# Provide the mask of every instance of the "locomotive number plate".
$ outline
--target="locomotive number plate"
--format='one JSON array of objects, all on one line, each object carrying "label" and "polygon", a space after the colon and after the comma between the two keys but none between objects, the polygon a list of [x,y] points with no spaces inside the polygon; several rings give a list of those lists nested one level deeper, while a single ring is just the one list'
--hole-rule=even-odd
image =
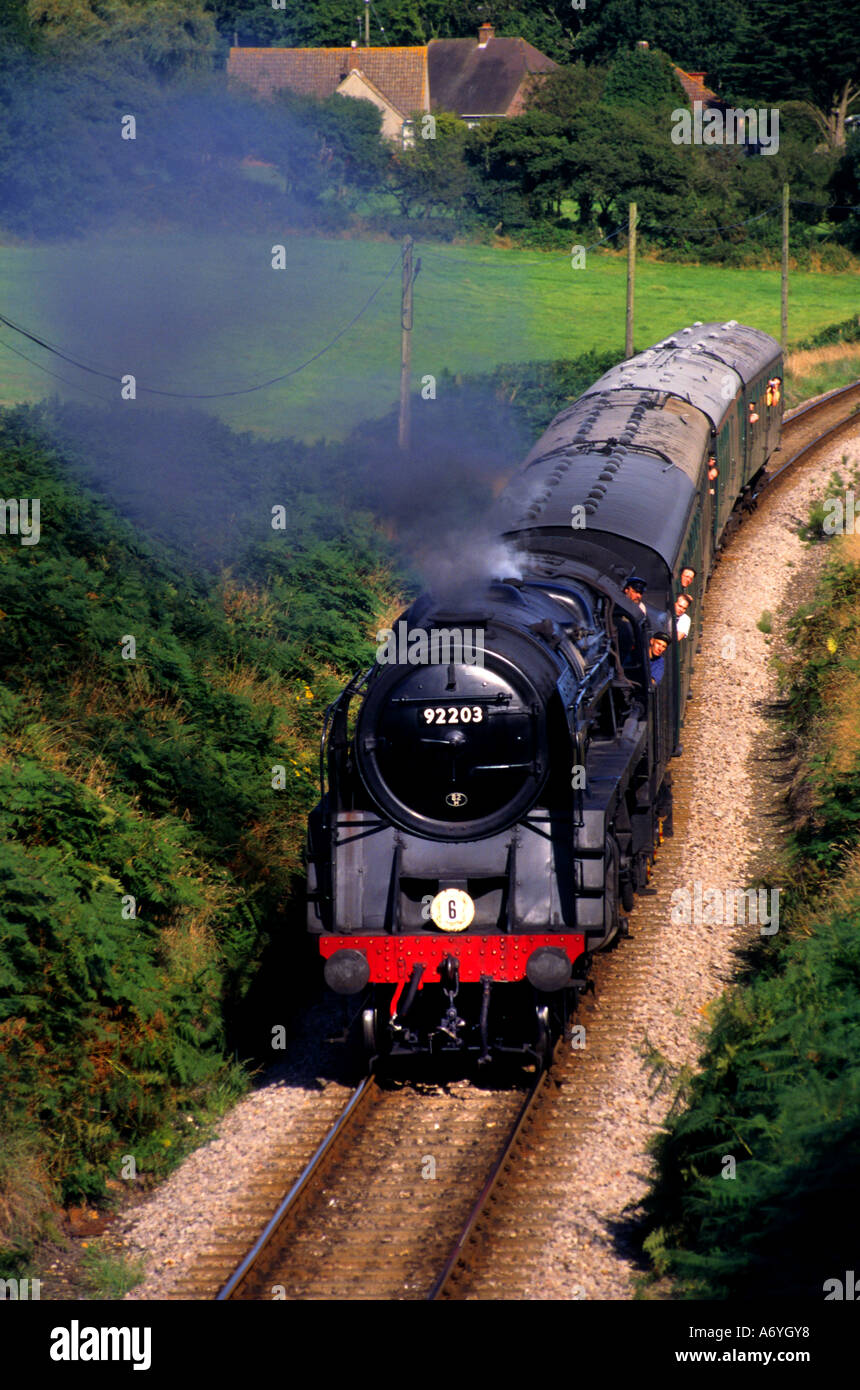
[{"label": "locomotive number plate", "polygon": [[482,723],[484,716],[484,709],[478,705],[471,706],[463,705],[461,706],[451,706],[425,707],[421,713],[426,725]]},{"label": "locomotive number plate", "polygon": [[471,923],[475,914],[475,905],[469,894],[460,889],[448,888],[441,891],[433,899],[430,909],[432,920],[439,929],[449,932],[458,932],[466,929]]}]

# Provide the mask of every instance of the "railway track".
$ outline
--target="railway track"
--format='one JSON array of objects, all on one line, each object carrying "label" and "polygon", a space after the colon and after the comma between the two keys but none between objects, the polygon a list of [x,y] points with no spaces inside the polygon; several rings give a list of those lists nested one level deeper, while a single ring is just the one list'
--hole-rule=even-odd
[{"label": "railway track", "polygon": [[792,451],[768,476],[769,485],[817,448],[836,439],[855,422],[855,417],[860,408],[860,380],[828,393],[817,400],[801,406],[790,412],[784,417],[780,456]]},{"label": "railway track", "polygon": [[[533,1245],[539,1248],[538,1227],[558,1220],[560,1193],[573,1191],[570,1152],[596,1119],[617,1128],[618,1118],[598,1111],[583,1117],[584,1076],[610,1068],[617,1044],[611,1024],[605,1039],[589,1040],[589,1065],[561,1044],[551,1073],[543,1073],[530,1090],[471,1092],[468,1105],[462,1093],[382,1085],[375,1077],[364,1081],[294,1182],[256,1242],[219,1290],[218,1299],[418,1299],[456,1297],[509,1297],[518,1271],[529,1265],[535,1278]],[[776,480],[857,421],[860,381],[789,413],[785,421],[782,447],[761,499],[777,495]],[[612,993],[612,1010],[636,1001],[647,987],[647,950],[630,971],[622,966],[619,952],[597,962],[600,983]],[[659,931],[660,905],[645,897],[636,910],[637,937]],[[596,1023],[601,1004],[585,1003],[585,1018]],[[690,771],[681,768],[679,791],[690,782]],[[548,1107],[544,1101],[560,1092],[562,1104]]]},{"label": "railway track", "polygon": [[553,1088],[550,1073],[544,1070],[524,1089],[520,1084],[473,1093],[469,1099],[425,1087],[384,1085],[374,1075],[365,1079],[276,1210],[260,1237],[220,1290],[217,1300],[292,1299],[440,1299],[449,1295],[468,1264],[470,1244],[486,1210],[523,1145],[542,1102]]}]

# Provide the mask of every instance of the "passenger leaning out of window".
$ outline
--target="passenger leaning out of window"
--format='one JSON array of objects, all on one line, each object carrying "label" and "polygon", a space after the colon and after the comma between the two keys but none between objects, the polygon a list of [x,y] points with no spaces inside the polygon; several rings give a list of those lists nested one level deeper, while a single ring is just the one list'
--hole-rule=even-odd
[{"label": "passenger leaning out of window", "polygon": [[670,643],[670,637],[664,632],[660,631],[653,634],[650,640],[649,654],[650,658],[650,670],[652,687],[659,685],[664,675],[665,669],[665,654]]},{"label": "passenger leaning out of window", "polygon": [[676,618],[676,636],[679,641],[687,637],[690,631],[691,623],[691,618],[688,611],[691,607],[693,601],[691,595],[681,592],[676,598],[674,606]]}]

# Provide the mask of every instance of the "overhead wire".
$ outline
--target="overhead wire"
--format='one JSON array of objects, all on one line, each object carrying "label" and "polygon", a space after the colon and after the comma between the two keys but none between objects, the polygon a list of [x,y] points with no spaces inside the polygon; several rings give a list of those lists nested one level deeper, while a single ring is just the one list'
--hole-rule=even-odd
[{"label": "overhead wire", "polygon": [[[356,314],[320,349],[295,367],[285,372],[252,386],[217,392],[180,392],[134,384],[137,392],[155,396],[189,400],[205,400],[222,399],[251,394],[290,379],[324,356],[363,316],[401,263],[401,255],[398,256]],[[86,373],[121,385],[124,377],[98,369],[80,360],[0,313],[0,322],[44,350]],[[64,380],[30,358],[24,358],[38,368],[59,380]]]},{"label": "overhead wire", "polygon": [[70,388],[95,397],[109,404],[113,403],[111,398],[78,383],[73,382],[49,369],[32,358],[21,352],[10,344],[0,338],[0,346],[54,379]]},{"label": "overhead wire", "polygon": [[[180,400],[210,400],[231,398],[255,393],[290,379],[326,355],[345,334],[362,318],[400,264],[402,257],[398,255],[356,314],[319,350],[291,369],[251,386],[216,392],[181,392],[135,383],[136,391],[144,394]],[[0,323],[47,352],[81,371],[121,385],[123,377],[84,362],[46,337],[32,332],[0,312]],[[708,227],[694,227],[689,225],[637,223],[637,230],[645,233],[666,232],[688,235],[707,235],[738,229],[762,220],[781,208],[781,204],[772,204],[760,213],[734,223]],[[107,402],[111,399],[78,383],[72,382],[0,339],[0,346],[64,385]],[[431,246],[422,246],[422,257],[438,260],[475,270],[506,268],[503,261],[476,261],[450,255]],[[860,204],[835,205],[791,198],[791,204],[860,212]],[[623,224],[582,249],[588,252],[613,240],[628,230]],[[557,254],[570,255],[566,250]]]}]

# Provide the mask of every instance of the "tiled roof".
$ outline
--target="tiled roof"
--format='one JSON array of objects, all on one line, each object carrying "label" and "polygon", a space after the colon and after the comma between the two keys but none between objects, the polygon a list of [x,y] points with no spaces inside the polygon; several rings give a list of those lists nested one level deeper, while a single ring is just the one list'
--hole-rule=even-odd
[{"label": "tiled roof", "polygon": [[349,72],[356,68],[403,114],[429,109],[427,47],[356,48],[231,48],[227,66],[228,78],[247,86],[261,96],[270,96],[279,89],[288,88],[301,94],[320,98],[332,95]]},{"label": "tiled roof", "polygon": [[704,79],[706,74],[701,72],[689,74],[674,64],[674,70],[690,101],[699,101],[705,104],[721,102],[719,96],[711,89],[705,85]]},{"label": "tiled roof", "polygon": [[388,95],[380,90],[360,69],[355,69],[356,75],[360,79],[362,84],[388,107],[397,111],[399,115],[405,118],[408,113],[397,108]]},{"label": "tiled roof", "polygon": [[529,74],[553,71],[559,66],[522,38],[493,37],[481,46],[472,38],[431,40],[427,48],[431,99],[434,108],[456,112],[463,116],[506,115],[516,97],[523,81]]}]

